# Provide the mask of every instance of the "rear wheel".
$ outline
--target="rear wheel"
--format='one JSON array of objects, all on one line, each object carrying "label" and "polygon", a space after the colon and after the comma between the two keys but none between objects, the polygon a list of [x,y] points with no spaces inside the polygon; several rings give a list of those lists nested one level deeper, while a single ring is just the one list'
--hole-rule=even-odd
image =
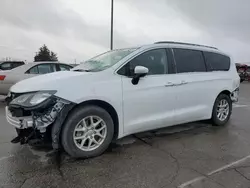
[{"label": "rear wheel", "polygon": [[66,152],[73,157],[78,158],[85,158],[97,156],[103,153],[108,147],[112,140],[114,132],[114,126],[113,121],[111,117],[107,111],[97,106],[87,106],[85,107],[76,109],[71,113],[67,119],[63,128],[62,135],[62,144]]},{"label": "rear wheel", "polygon": [[212,121],[213,125],[217,126],[221,126],[226,124],[230,118],[232,111],[232,103],[231,99],[228,95],[224,94],[220,94],[217,98],[214,104],[212,115]]}]

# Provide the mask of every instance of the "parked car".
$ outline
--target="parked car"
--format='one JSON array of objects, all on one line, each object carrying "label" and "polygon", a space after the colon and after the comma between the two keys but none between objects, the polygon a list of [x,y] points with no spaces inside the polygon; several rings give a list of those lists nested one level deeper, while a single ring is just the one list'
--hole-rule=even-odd
[{"label": "parked car", "polygon": [[238,74],[240,78],[240,82],[246,81],[250,81],[250,66],[249,66],[246,64],[244,64],[236,63],[236,67]]},{"label": "parked car", "polygon": [[230,57],[216,48],[192,44],[172,42],[157,42],[157,43],[134,48],[114,50],[100,55],[89,60],[67,72],[60,72],[32,78],[19,82],[13,86],[7,99],[6,115],[8,122],[16,128],[19,134],[15,142],[21,141],[21,143],[32,142],[33,138],[51,142],[54,149],[63,148],[71,157],[82,158],[93,157],[102,154],[107,148],[111,142],[128,135],[144,131],[196,121],[210,119],[214,125],[221,126],[227,124],[232,112],[232,102],[237,102],[240,80],[234,62],[231,61]]},{"label": "parked car", "polygon": [[3,70],[9,70],[13,69],[17,67],[26,64],[22,61],[0,61],[0,71]]},{"label": "parked car", "polygon": [[7,71],[0,71],[0,95],[7,95],[10,88],[13,85],[19,81],[39,75],[64,70],[69,70],[73,67],[71,65],[54,62],[34,62],[32,63],[26,64],[18,67],[14,69]]}]

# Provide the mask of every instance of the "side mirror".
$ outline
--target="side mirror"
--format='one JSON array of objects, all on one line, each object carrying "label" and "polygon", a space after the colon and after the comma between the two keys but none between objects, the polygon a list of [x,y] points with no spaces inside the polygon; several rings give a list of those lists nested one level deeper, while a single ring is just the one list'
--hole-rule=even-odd
[{"label": "side mirror", "polygon": [[131,82],[132,82],[133,85],[137,85],[141,77],[143,77],[147,75],[149,71],[149,69],[143,66],[136,66],[134,70],[134,76]]},{"label": "side mirror", "polygon": [[134,74],[136,75],[140,75],[140,77],[145,76],[148,74],[149,70],[149,69],[143,66],[136,66],[134,70]]}]

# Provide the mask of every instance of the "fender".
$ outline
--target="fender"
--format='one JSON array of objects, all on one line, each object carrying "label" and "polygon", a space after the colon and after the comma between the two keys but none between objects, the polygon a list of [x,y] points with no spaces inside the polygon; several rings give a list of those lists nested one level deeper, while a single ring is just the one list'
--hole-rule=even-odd
[{"label": "fender", "polygon": [[75,103],[71,103],[71,104],[66,105],[61,111],[58,115],[53,125],[52,126],[51,135],[52,141],[52,145],[53,149],[57,150],[60,149],[60,135],[62,127],[63,124],[65,120],[72,108],[76,105]]}]

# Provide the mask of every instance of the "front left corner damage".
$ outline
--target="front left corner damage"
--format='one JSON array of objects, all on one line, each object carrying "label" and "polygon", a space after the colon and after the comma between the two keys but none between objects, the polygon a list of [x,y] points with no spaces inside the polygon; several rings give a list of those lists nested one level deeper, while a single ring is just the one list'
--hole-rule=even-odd
[{"label": "front left corner damage", "polygon": [[[47,105],[40,108],[33,109],[17,108],[9,107],[10,111],[6,120],[13,123],[15,119],[15,125],[17,132],[18,136],[11,141],[14,143],[19,143],[24,144],[28,143],[32,146],[37,146],[46,144],[52,145],[53,149],[59,149],[60,145],[60,134],[62,127],[63,123],[65,120],[69,112],[75,105],[74,103],[70,102],[61,99],[57,99],[52,102],[47,104]],[[29,124],[25,124],[26,121],[29,120]],[[11,113],[14,116],[10,116]]]}]

